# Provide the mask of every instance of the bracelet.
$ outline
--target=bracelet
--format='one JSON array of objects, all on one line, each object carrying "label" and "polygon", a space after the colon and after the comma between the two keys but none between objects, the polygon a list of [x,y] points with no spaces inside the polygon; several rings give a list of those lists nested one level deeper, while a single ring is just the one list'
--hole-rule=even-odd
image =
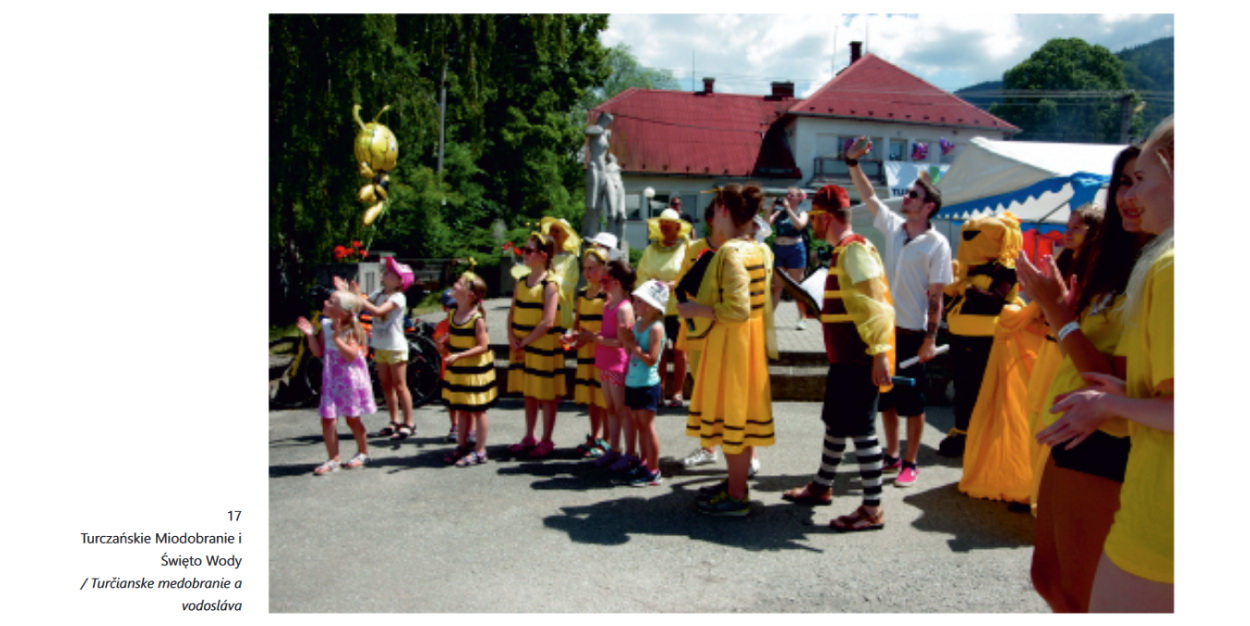
[{"label": "bracelet", "polygon": [[1056,334],[1056,340],[1061,343],[1067,336],[1073,332],[1080,330],[1080,326],[1077,321],[1070,321],[1059,329],[1059,330]]},{"label": "bracelet", "polygon": [[858,161],[857,159],[853,159],[846,158],[844,161],[848,167],[858,166]]}]

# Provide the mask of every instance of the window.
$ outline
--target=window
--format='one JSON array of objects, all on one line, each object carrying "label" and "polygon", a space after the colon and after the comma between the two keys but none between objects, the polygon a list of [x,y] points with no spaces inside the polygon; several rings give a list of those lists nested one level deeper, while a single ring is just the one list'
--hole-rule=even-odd
[{"label": "window", "polygon": [[889,145],[888,160],[893,161],[905,161],[908,142],[906,139],[889,139]]}]

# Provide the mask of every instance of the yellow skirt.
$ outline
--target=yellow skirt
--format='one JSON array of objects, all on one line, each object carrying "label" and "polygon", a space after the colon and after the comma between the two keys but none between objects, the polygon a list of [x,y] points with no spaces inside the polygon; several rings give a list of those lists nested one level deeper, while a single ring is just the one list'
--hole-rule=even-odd
[{"label": "yellow skirt", "polygon": [[605,408],[606,404],[600,384],[598,371],[594,364],[595,358],[595,345],[591,343],[581,347],[577,353],[577,364],[574,382],[574,402],[578,404],[595,406]]},{"label": "yellow skirt", "polygon": [[523,356],[520,360],[510,351],[507,387],[509,393],[516,393],[541,400],[551,400],[558,399],[566,395],[565,353],[558,341],[556,334],[548,334],[524,348]]},{"label": "yellow skirt", "polygon": [[741,454],[747,446],[768,446],[775,443],[771,401],[771,388],[767,360],[764,318],[760,315],[740,323],[716,323],[704,343],[701,356],[698,360],[686,431],[688,436],[700,438],[700,446],[707,448],[720,445],[726,454]]}]

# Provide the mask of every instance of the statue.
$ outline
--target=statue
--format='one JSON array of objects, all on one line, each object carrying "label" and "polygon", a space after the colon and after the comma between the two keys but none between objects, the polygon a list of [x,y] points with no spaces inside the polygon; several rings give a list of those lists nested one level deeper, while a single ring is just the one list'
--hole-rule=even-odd
[{"label": "statue", "polygon": [[621,176],[621,170],[615,155],[610,154],[607,159],[606,174],[607,181],[606,198],[607,216],[610,224],[609,231],[616,236],[624,251],[627,245],[625,237],[625,221],[626,217],[624,185]]},{"label": "statue", "polygon": [[609,128],[613,119],[612,115],[606,112],[601,112],[595,124],[588,126],[584,132],[588,139],[589,153],[589,161],[586,174],[586,209],[582,231],[584,237],[591,237],[600,230],[600,225],[604,215],[604,208],[608,206],[608,179],[607,174],[609,142],[611,132]]}]

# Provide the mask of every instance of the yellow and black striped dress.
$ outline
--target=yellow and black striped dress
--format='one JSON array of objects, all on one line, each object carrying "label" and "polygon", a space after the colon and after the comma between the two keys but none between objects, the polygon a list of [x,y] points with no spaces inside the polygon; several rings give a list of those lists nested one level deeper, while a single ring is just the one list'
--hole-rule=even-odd
[{"label": "yellow and black striped dress", "polygon": [[[542,400],[558,399],[566,395],[567,375],[565,368],[565,355],[558,338],[565,331],[560,322],[560,314],[558,310],[553,325],[544,336],[525,347],[523,359],[519,360],[510,352],[507,391]],[[526,279],[517,282],[513,304],[511,333],[520,340],[526,337],[542,320],[544,303],[543,298],[545,288],[550,279],[545,278],[532,288]]]},{"label": "yellow and black striped dress", "polygon": [[[577,354],[577,364],[574,382],[574,402],[578,404],[592,405],[603,408],[607,405],[600,386],[598,371],[595,366],[595,357],[596,345],[591,342],[579,348]],[[577,302],[577,314],[581,330],[593,333],[598,333],[602,326],[604,306],[606,302],[606,293],[602,291],[595,297],[586,296],[587,288],[583,287],[578,293]]]},{"label": "yellow and black striped dress", "polygon": [[[442,394],[443,400],[450,409],[475,413],[487,410],[494,404],[498,394],[496,382],[495,357],[493,350],[488,349],[485,353],[472,357],[457,360],[446,368],[445,382]],[[482,314],[478,311],[473,313],[464,324],[458,325],[454,323],[454,315],[449,320],[449,350],[453,353],[462,352],[477,346],[476,327],[477,320],[482,318]]]},{"label": "yellow and black striped dress", "polygon": [[767,337],[772,325],[770,300],[773,254],[764,246],[753,241],[733,240],[719,248],[710,265],[695,301],[715,308],[716,320],[708,334],[697,369],[686,430],[687,436],[698,437],[703,448],[720,445],[726,454],[741,454],[746,446],[767,446],[775,444],[768,357],[775,352]]}]

